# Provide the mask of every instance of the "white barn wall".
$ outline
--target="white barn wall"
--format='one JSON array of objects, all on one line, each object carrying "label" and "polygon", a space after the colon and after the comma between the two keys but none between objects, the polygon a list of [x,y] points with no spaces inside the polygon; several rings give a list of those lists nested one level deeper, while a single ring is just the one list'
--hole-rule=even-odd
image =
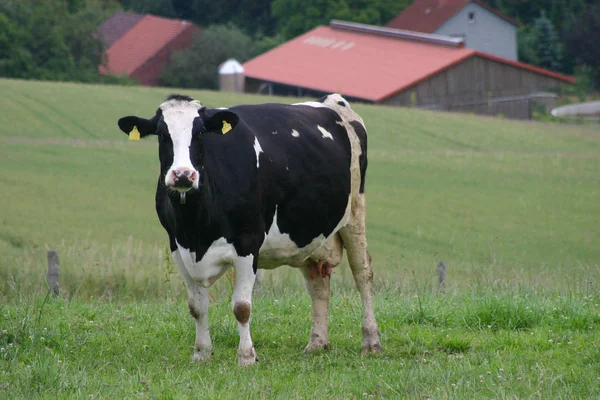
[{"label": "white barn wall", "polygon": [[[465,41],[465,47],[481,51],[511,60],[517,60],[517,30],[515,26],[497,15],[475,3],[471,2],[453,16],[434,32],[436,34],[459,37],[464,35]],[[475,22],[469,22],[468,18],[470,12],[475,13]]]}]

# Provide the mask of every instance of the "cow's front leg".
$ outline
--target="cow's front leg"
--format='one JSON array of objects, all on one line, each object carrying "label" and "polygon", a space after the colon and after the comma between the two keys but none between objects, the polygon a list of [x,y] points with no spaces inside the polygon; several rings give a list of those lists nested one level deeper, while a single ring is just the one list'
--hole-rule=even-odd
[{"label": "cow's front leg", "polygon": [[196,336],[194,349],[194,353],[191,359],[195,362],[209,360],[213,353],[213,349],[210,336],[208,319],[209,297],[208,289],[199,285],[193,285],[193,289],[188,286],[189,301],[188,302],[190,314],[194,317],[196,328]]},{"label": "cow's front leg", "polygon": [[188,300],[189,312],[195,320],[196,330],[196,337],[194,345],[194,352],[192,358],[194,362],[209,360],[212,355],[213,349],[210,335],[208,318],[209,298],[209,294],[208,289],[204,287],[199,283],[192,279],[186,268],[180,252],[177,250],[172,253],[172,256],[179,269],[188,290]]},{"label": "cow's front leg", "polygon": [[232,306],[234,315],[238,322],[238,330],[240,337],[240,341],[238,349],[238,362],[240,366],[252,365],[258,360],[253,345],[250,332],[250,325],[252,306],[252,292],[255,280],[255,274],[253,270],[253,264],[254,256],[250,255],[245,257],[238,257],[235,262],[234,266],[236,273],[236,278],[232,300]]}]

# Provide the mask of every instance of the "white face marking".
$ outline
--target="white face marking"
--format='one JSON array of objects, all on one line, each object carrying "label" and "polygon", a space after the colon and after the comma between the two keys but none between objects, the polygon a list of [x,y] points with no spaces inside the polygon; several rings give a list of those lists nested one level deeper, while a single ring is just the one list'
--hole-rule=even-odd
[{"label": "white face marking", "polygon": [[191,163],[189,148],[191,144],[193,123],[194,119],[199,117],[198,111],[202,106],[198,101],[170,100],[161,104],[160,108],[163,114],[163,118],[168,128],[171,139],[173,143],[173,163],[167,173],[165,179],[165,185],[170,186],[174,184],[172,171],[183,168],[196,172],[192,187],[197,189],[199,182],[199,176],[198,172]]},{"label": "white face marking", "polygon": [[334,140],[332,135],[326,129],[319,125],[317,125],[317,127],[321,133],[323,138],[327,138],[333,140]]},{"label": "white face marking", "polygon": [[[202,286],[207,287],[211,286],[224,272],[232,266],[234,261],[237,257],[237,253],[234,246],[226,241],[224,237],[213,242],[201,260],[197,262],[195,260],[196,255],[177,243],[180,258],[183,265],[180,269],[185,269],[192,280],[199,282]],[[179,261],[175,257],[175,262]]]},{"label": "white face marking", "polygon": [[292,136],[297,138],[298,137],[300,136],[299,132],[297,130],[293,129],[291,133]]},{"label": "white face marking", "polygon": [[256,155],[256,165],[258,169],[259,167],[259,154],[262,153],[263,153],[263,149],[261,147],[259,142],[257,138],[255,136],[254,147],[253,145]]}]

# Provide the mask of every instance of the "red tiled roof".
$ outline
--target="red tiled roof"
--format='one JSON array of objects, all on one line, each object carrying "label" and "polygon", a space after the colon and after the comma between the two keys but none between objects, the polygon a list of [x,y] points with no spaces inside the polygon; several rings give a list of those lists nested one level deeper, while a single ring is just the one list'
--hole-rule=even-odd
[{"label": "red tiled roof", "polygon": [[108,61],[105,67],[101,67],[101,72],[119,75],[131,75],[149,59],[157,53],[186,30],[192,28],[197,29],[189,22],[178,20],[168,19],[147,15],[130,29],[106,51]]},{"label": "red tiled roof", "polygon": [[247,77],[326,92],[339,92],[345,95],[377,102],[385,99],[473,56],[479,56],[556,78],[568,82],[573,82],[572,78],[520,63],[507,60],[470,49],[436,45],[424,42],[350,31],[321,26],[247,62],[243,66]]},{"label": "red tiled roof", "polygon": [[117,12],[101,24],[98,30],[100,38],[103,40],[106,48],[110,47],[113,43],[121,37],[137,23],[144,18],[144,15],[133,13]]},{"label": "red tiled roof", "polygon": [[499,11],[491,7],[482,0],[416,0],[402,12],[385,25],[391,28],[403,29],[427,33],[433,33],[449,19],[469,3],[474,2],[514,25],[518,27],[522,25],[513,19],[503,14]]}]

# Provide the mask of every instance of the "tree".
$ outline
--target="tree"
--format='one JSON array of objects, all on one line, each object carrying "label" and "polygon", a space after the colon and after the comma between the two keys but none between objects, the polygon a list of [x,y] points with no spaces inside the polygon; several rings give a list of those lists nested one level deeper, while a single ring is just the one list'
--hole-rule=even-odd
[{"label": "tree", "polygon": [[102,60],[103,46],[101,41],[94,33],[102,19],[106,16],[103,8],[111,2],[104,0],[3,0],[0,4],[0,76],[33,79],[76,81],[95,81],[106,80],[97,72]]},{"label": "tree", "polygon": [[558,36],[551,22],[546,16],[544,11],[542,11],[539,17],[534,22],[532,31],[534,38],[533,47],[538,60],[537,66],[557,71],[561,69],[562,49]]},{"label": "tree", "polygon": [[583,14],[578,18],[573,21],[571,28],[566,34],[566,53],[571,58],[575,58],[580,65],[584,66],[593,82],[594,88],[600,91],[600,6],[588,6]]},{"label": "tree", "polygon": [[361,23],[377,25],[384,25],[410,4],[411,0],[274,0],[272,4],[272,13],[277,22],[278,31],[285,39],[290,39],[320,25],[328,25],[331,19],[338,19]]},{"label": "tree", "polygon": [[173,0],[120,0],[123,8],[142,14],[151,14],[165,17],[169,18],[173,18],[177,16],[176,12],[173,6]]},{"label": "tree", "polygon": [[243,62],[258,54],[258,50],[252,38],[233,25],[214,25],[204,30],[195,37],[190,48],[175,52],[166,67],[161,72],[159,80],[161,85],[186,88],[199,88],[214,89],[218,88],[218,66],[229,58],[234,58],[240,62]]}]

